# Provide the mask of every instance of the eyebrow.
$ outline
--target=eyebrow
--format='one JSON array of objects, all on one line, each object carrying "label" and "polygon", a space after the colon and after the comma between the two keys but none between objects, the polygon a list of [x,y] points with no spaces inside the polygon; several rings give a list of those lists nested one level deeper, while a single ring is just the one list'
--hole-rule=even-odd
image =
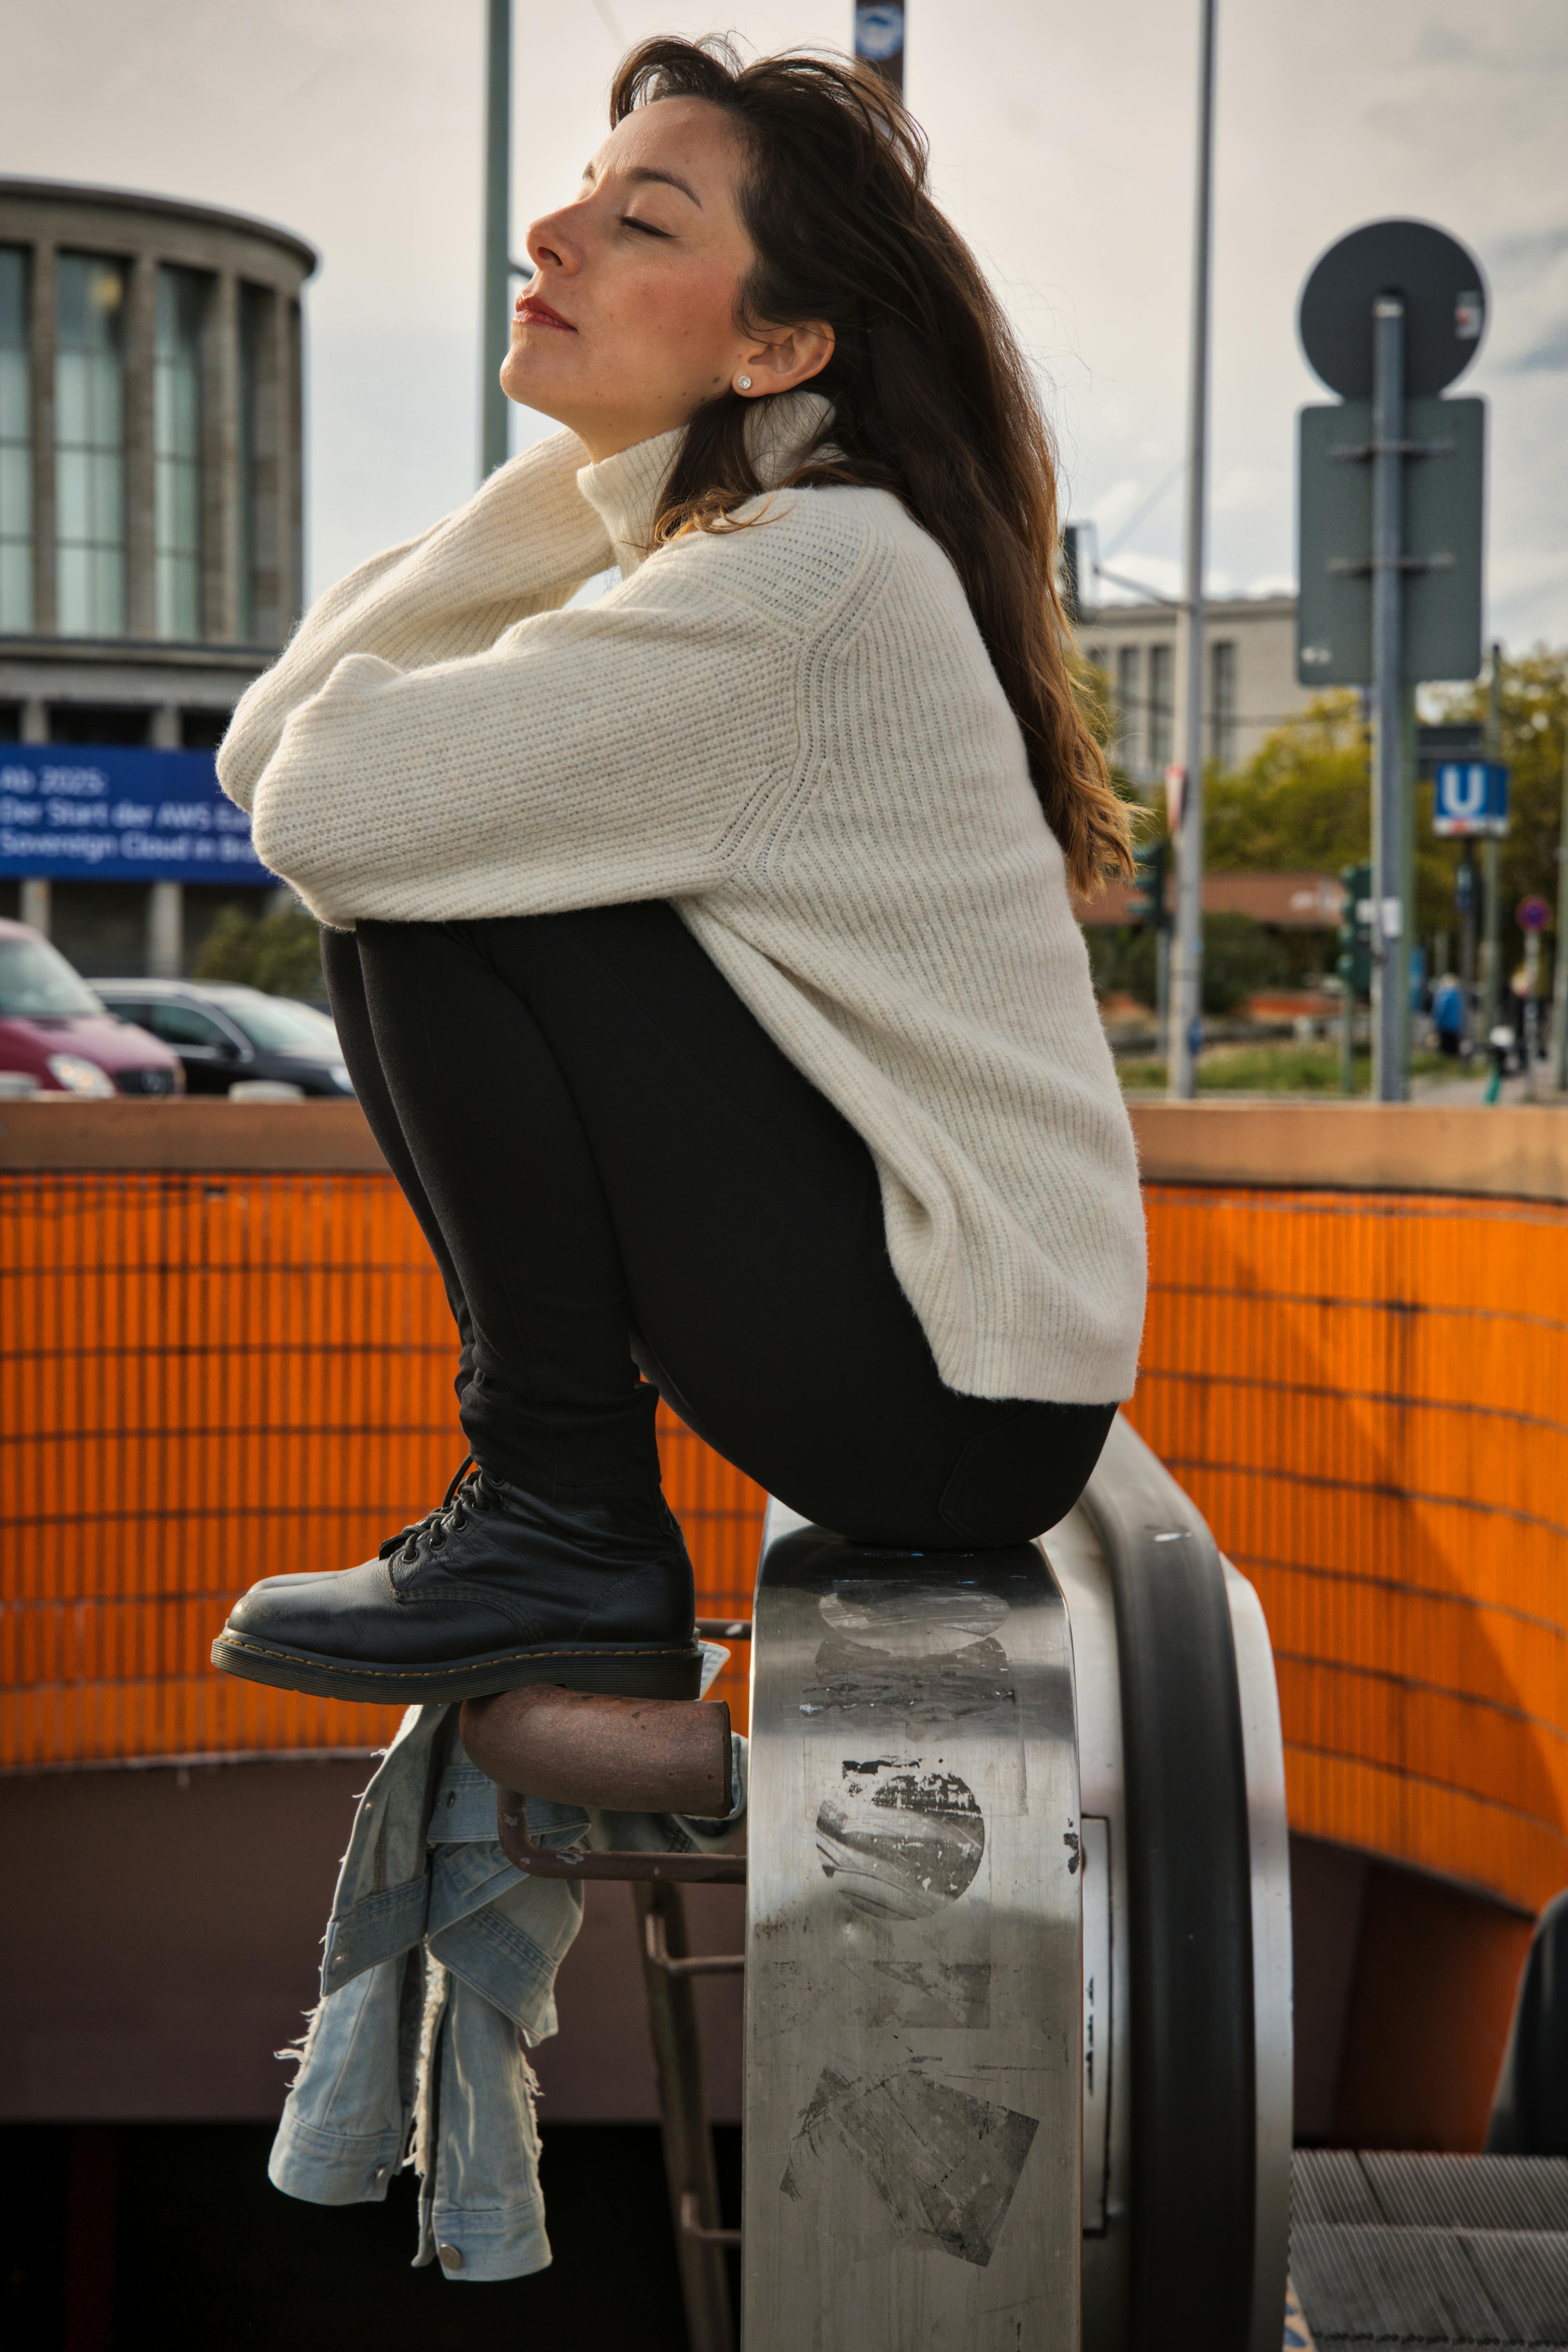
[{"label": "eyebrow", "polygon": [[[683,194],[699,209],[703,209],[700,198],[688,182],[672,173],[643,167],[631,170],[625,176],[632,183],[637,184],[660,184],[668,185]],[[590,161],[584,168],[584,179],[592,185],[597,177],[594,163]]]}]

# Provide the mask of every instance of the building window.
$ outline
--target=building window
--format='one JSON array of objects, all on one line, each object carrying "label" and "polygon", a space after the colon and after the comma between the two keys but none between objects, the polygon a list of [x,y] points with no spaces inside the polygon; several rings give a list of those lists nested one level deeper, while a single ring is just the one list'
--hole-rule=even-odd
[{"label": "building window", "polygon": [[31,412],[28,332],[28,255],[17,248],[0,248],[0,630],[30,631],[34,623]]},{"label": "building window", "polygon": [[1235,765],[1237,728],[1237,648],[1234,641],[1212,641],[1209,649],[1209,702],[1211,757],[1219,771],[1227,772]]},{"label": "building window", "polygon": [[1117,650],[1115,693],[1118,732],[1116,749],[1121,764],[1135,771],[1140,764],[1140,748],[1142,738],[1140,679],[1140,649],[1135,646],[1123,646]]},{"label": "building window", "polygon": [[1168,642],[1150,647],[1148,697],[1148,764],[1152,771],[1162,772],[1171,763],[1173,754],[1173,648]]},{"label": "building window", "polygon": [[200,638],[202,620],[202,533],[201,333],[206,288],[201,274],[188,269],[163,266],[157,271],[153,383],[155,488],[155,557],[156,632],[160,637],[191,642]]},{"label": "building window", "polygon": [[63,254],[58,262],[58,330],[56,365],[56,432],[58,625],[63,635],[119,635],[125,625],[124,366],[123,349],[126,274],[123,264],[98,257]]},{"label": "building window", "polygon": [[242,643],[269,642],[279,631],[277,563],[267,560],[267,524],[277,472],[273,453],[274,403],[268,346],[275,297],[266,289],[242,283],[239,291],[239,376],[238,633]]}]

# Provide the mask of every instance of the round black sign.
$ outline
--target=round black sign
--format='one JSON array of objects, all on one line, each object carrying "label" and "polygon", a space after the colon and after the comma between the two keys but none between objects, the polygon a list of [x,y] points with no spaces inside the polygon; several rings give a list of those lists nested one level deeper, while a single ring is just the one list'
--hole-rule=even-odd
[{"label": "round black sign", "polygon": [[1479,264],[1456,239],[1428,223],[1390,219],[1367,225],[1342,237],[1319,259],[1303,287],[1298,329],[1308,362],[1330,388],[1348,399],[1369,398],[1373,389],[1373,306],[1384,294],[1402,295],[1405,307],[1405,392],[1410,397],[1434,396],[1457,379],[1476,354],[1484,329],[1487,296]]}]

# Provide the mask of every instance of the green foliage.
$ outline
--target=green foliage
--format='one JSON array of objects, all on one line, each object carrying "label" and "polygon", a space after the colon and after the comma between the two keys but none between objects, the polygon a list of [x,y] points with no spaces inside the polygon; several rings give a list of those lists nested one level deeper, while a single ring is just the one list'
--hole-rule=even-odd
[{"label": "green foliage", "polygon": [[1333,872],[1369,855],[1370,796],[1369,743],[1359,697],[1352,691],[1318,697],[1302,715],[1270,733],[1245,769],[1208,777],[1205,791],[1205,860],[1208,870],[1219,872],[1291,871]]},{"label": "green foliage", "polygon": [[[1198,1060],[1199,1092],[1253,1091],[1333,1095],[1340,1091],[1342,1077],[1341,1050],[1336,1041],[1310,1045],[1290,1043],[1210,1048]],[[1122,1088],[1131,1091],[1163,1089],[1167,1078],[1163,1060],[1125,1060],[1117,1065]],[[1412,1074],[1450,1079],[1476,1076],[1473,1066],[1433,1054],[1418,1053],[1412,1056]],[[1356,1094],[1370,1092],[1371,1056],[1359,1051],[1354,1059],[1353,1086]]]},{"label": "green foliage", "polygon": [[[1222,1017],[1237,1010],[1249,997],[1264,989],[1300,985],[1316,940],[1274,932],[1238,912],[1210,915],[1205,925],[1203,1010],[1209,1017]],[[1096,989],[1101,996],[1121,992],[1151,1009],[1156,1002],[1156,935],[1152,925],[1120,929],[1090,928],[1085,932]]]},{"label": "green foliage", "polygon": [[1156,1001],[1155,934],[1152,927],[1086,927],[1084,934],[1095,988],[1099,997],[1125,993],[1139,1003],[1152,1008]]},{"label": "green foliage", "polygon": [[1206,916],[1204,926],[1202,1006],[1205,1015],[1217,1018],[1234,1012],[1261,990],[1284,984],[1289,977],[1289,966],[1277,936],[1255,919],[1240,913],[1218,913]]},{"label": "green foliage", "polygon": [[321,955],[320,929],[314,919],[296,905],[256,918],[236,904],[222,908],[193,961],[193,978],[244,983],[271,993],[323,1002],[325,993]]}]

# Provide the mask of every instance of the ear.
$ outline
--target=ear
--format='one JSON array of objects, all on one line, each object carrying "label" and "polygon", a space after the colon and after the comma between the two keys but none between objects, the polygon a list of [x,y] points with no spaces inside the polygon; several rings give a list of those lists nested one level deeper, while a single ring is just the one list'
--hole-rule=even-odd
[{"label": "ear", "polygon": [[752,376],[751,398],[790,391],[810,381],[826,367],[836,347],[835,330],[824,321],[805,322],[760,341],[745,353],[738,370]]}]

